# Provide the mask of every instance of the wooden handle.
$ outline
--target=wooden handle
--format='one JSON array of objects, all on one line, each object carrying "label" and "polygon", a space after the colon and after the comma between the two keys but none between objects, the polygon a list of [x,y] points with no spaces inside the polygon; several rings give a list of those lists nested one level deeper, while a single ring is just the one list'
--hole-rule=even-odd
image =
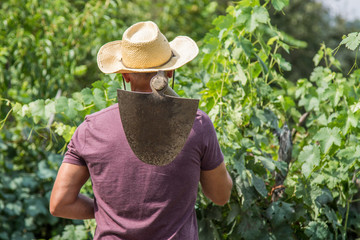
[{"label": "wooden handle", "polygon": [[158,71],[158,73],[151,79],[150,84],[152,89],[157,91],[158,93],[162,93],[166,95],[179,97],[179,96],[173,89],[168,86],[168,79],[164,71]]}]

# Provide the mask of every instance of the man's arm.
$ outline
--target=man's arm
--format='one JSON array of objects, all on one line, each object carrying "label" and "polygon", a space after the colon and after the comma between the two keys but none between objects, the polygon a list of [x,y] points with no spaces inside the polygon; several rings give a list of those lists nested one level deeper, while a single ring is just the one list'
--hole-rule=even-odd
[{"label": "man's arm", "polygon": [[200,181],[202,188],[203,193],[213,202],[218,205],[225,205],[228,201],[230,197],[233,184],[232,179],[227,171],[224,161],[219,166],[212,170],[205,170],[201,171],[200,177]]},{"label": "man's arm", "polygon": [[50,212],[53,216],[72,219],[87,219],[94,218],[94,200],[83,195],[79,193],[81,188],[89,178],[89,174],[88,170],[86,166],[81,166],[67,163],[63,163],[60,167],[57,177],[54,184],[50,199]]}]

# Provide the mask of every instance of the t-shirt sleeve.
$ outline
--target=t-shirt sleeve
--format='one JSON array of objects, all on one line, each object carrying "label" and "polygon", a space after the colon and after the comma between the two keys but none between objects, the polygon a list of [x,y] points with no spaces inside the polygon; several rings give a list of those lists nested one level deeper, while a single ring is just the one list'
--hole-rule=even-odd
[{"label": "t-shirt sleeve", "polygon": [[201,170],[212,170],[216,168],[218,166],[224,161],[224,157],[219,145],[217,138],[216,132],[214,128],[213,124],[208,116],[204,113],[203,112],[204,115],[202,119],[204,121],[202,122],[203,128],[203,153],[201,161]]},{"label": "t-shirt sleeve", "polygon": [[83,158],[81,153],[85,146],[86,142],[86,134],[85,136],[86,128],[86,122],[83,122],[76,130],[71,139],[67,147],[67,151],[64,156],[63,163],[70,163],[72,164],[85,166],[86,164],[85,160]]}]

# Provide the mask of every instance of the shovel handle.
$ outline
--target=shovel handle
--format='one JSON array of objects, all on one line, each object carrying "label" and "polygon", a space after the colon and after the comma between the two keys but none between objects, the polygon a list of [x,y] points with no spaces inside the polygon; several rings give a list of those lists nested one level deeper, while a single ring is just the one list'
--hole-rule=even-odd
[{"label": "shovel handle", "polygon": [[179,96],[172,88],[168,86],[168,79],[166,76],[164,71],[158,71],[156,75],[151,79],[150,84],[152,89],[158,91],[156,92],[162,93],[166,95],[172,96],[179,97]]}]

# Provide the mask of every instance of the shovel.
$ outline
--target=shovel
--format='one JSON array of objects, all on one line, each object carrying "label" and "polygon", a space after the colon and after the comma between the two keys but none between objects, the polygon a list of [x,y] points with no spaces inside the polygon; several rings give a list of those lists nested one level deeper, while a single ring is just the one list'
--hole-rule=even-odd
[{"label": "shovel", "polygon": [[124,131],[129,144],[136,157],[145,163],[158,166],[162,166],[171,163],[182,150],[187,140],[193,125],[198,107],[199,100],[195,99],[180,98],[168,85],[168,80],[163,71],[159,71],[149,82],[153,93],[137,92],[132,92],[118,89],[117,91],[120,115]]}]

